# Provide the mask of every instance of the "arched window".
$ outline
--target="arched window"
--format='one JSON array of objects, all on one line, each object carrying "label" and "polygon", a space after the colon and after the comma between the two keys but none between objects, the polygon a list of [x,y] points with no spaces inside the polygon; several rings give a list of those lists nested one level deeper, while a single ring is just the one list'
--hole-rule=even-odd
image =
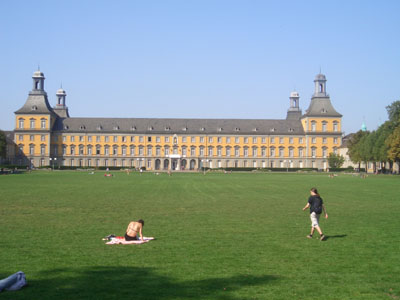
[{"label": "arched window", "polygon": [[316,122],[315,121],[311,121],[311,131],[315,132],[316,130]]},{"label": "arched window", "polygon": [[324,121],[322,123],[322,131],[325,132],[326,132],[327,128],[327,123],[328,122]]},{"label": "arched window", "polygon": [[41,129],[46,129],[46,119],[42,118],[41,121]]},{"label": "arched window", "polygon": [[21,117],[18,121],[18,127],[21,129],[25,128],[24,127],[24,119],[22,118]]},{"label": "arched window", "polygon": [[30,129],[34,129],[35,127],[35,119],[31,118],[30,121]]}]

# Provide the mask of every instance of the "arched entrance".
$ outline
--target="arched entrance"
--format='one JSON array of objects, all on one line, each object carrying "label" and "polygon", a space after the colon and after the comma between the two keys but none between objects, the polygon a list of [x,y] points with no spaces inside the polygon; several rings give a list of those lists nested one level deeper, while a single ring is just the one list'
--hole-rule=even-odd
[{"label": "arched entrance", "polygon": [[181,162],[181,170],[185,170],[186,168],[187,162],[184,158]]},{"label": "arched entrance", "polygon": [[190,170],[194,170],[196,165],[196,162],[193,158],[190,162]]},{"label": "arched entrance", "polygon": [[156,159],[155,162],[155,170],[160,170],[161,165],[161,161],[158,159]]},{"label": "arched entrance", "polygon": [[172,165],[171,169],[173,170],[177,170],[178,164],[178,160],[176,159],[172,159]]},{"label": "arched entrance", "polygon": [[164,170],[168,170],[169,166],[169,161],[170,160],[166,159],[164,161]]}]

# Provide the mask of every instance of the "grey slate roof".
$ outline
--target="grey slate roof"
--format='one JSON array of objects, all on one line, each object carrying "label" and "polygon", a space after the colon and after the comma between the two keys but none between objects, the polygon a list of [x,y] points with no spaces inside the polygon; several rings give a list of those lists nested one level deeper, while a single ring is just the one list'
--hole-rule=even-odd
[{"label": "grey slate roof", "polygon": [[337,112],[332,105],[332,104],[329,97],[312,97],[310,105],[306,112],[303,116],[303,118],[312,116],[317,117],[342,117],[342,115]]},{"label": "grey slate roof", "polygon": [[188,119],[146,118],[58,118],[53,128],[54,131],[80,133],[103,133],[146,134],[217,134],[221,135],[228,134],[250,134],[254,135],[258,134],[263,135],[288,134],[296,135],[297,134],[305,134],[300,120],[274,120],[252,119]]},{"label": "grey slate roof", "polygon": [[46,93],[42,91],[31,91],[29,94],[28,98],[25,103],[20,109],[15,112],[17,114],[54,114],[53,110],[49,104]]}]

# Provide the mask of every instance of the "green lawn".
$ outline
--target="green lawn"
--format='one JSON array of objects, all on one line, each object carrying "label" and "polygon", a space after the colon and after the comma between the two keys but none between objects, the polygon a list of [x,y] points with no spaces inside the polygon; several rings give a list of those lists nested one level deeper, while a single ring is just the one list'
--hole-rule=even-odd
[{"label": "green lawn", "polygon": [[[341,175],[332,179],[325,174],[266,174],[256,173],[222,174],[218,173],[162,175],[115,172],[113,178],[106,178],[101,171],[92,175],[80,171],[49,172],[44,171],[27,174],[0,176],[0,279],[22,269],[26,274],[29,286],[19,291],[0,293],[0,299],[265,299],[400,299],[400,176],[370,176],[365,179],[349,175]],[[327,207],[329,219],[321,219],[321,226],[328,239],[322,242],[317,239],[318,234],[311,240],[305,238],[310,228],[309,214],[301,210],[307,202],[310,187],[317,187]],[[101,238],[109,234],[123,235],[129,220],[145,219],[144,236],[156,236],[155,241],[141,245],[105,245]]]}]

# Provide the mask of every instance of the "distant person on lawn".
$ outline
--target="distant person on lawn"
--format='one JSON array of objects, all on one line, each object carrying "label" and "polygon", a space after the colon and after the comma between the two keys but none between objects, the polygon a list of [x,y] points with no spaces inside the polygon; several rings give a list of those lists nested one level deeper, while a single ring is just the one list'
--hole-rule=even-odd
[{"label": "distant person on lawn", "polygon": [[311,229],[311,233],[306,237],[311,239],[315,230],[316,229],[320,235],[320,239],[321,241],[325,239],[325,235],[323,234],[321,229],[319,225],[319,219],[322,212],[323,211],[327,220],[328,216],[328,215],[322,199],[318,193],[317,189],[313,187],[310,191],[311,196],[309,197],[307,205],[303,208],[304,212],[307,208],[311,208],[310,209]]},{"label": "distant person on lawn", "polygon": [[140,240],[139,239],[138,235],[139,236],[141,241],[143,241],[143,238],[142,229],[144,225],[144,221],[141,219],[137,220],[139,221],[134,221],[130,222],[127,229],[124,237],[126,241]]}]

